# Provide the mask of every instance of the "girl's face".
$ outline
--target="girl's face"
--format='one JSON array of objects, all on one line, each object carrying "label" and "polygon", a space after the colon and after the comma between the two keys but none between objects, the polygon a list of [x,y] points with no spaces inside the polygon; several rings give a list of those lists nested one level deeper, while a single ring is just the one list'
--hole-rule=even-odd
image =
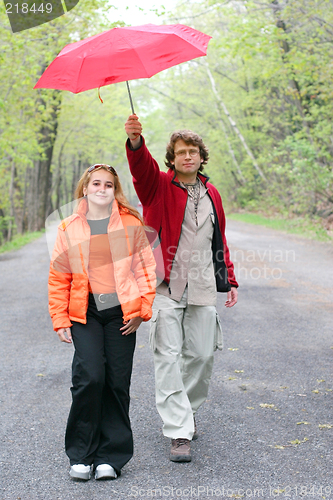
[{"label": "girl's face", "polygon": [[100,208],[108,206],[114,199],[114,175],[111,173],[103,169],[101,169],[92,172],[89,182],[87,186],[83,188],[83,194],[88,197],[88,203]]}]

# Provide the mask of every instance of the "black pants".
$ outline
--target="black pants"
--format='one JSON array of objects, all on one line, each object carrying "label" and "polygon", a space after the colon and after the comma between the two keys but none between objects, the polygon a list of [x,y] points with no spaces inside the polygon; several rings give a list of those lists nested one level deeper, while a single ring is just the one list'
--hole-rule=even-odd
[{"label": "black pants", "polygon": [[133,454],[133,439],[129,416],[129,405],[130,399],[129,392],[133,358],[136,339],[136,332],[125,336],[119,331],[123,324],[121,307],[117,306],[101,311],[97,310],[94,298],[90,294],[87,315],[87,325],[73,322],[72,334],[75,350],[72,367],[72,404],[67,424],[65,442],[66,452],[70,460],[71,465],[78,464],[91,465],[110,464],[119,475],[121,469],[131,458]]}]

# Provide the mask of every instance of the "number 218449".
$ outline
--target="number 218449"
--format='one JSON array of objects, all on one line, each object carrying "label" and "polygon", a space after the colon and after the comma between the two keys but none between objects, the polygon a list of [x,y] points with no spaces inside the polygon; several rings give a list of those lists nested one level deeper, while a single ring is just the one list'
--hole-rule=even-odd
[{"label": "number 218449", "polygon": [[45,13],[51,13],[52,11],[52,3],[45,3],[47,4],[41,3],[42,4],[36,6],[34,2],[30,7],[28,3],[24,3],[20,4],[18,3],[14,4],[10,3],[6,3],[6,13],[9,14],[26,14],[31,13],[35,14],[47,12]]}]

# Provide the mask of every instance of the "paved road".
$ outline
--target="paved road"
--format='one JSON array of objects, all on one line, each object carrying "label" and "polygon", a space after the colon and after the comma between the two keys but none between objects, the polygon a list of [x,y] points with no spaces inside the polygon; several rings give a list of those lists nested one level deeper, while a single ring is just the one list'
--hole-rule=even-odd
[{"label": "paved road", "polygon": [[84,484],[72,482],[68,475],[68,463],[63,446],[65,425],[70,403],[70,371],[72,347],[59,342],[48,317],[46,288],[49,259],[44,237],[17,251],[0,256],[1,295],[0,312],[1,359],[0,372],[1,399],[0,500],[81,500],[138,499],[238,498],[333,499],[332,437],[333,429],[332,398],[333,316],[333,246],[310,241],[251,225],[230,221],[228,225],[228,237],[241,287],[237,306],[230,310],[224,308],[222,295],[218,306],[224,329],[225,351],[216,353],[213,379],[208,400],[197,415],[200,437],[193,445],[193,461],[188,464],[175,464],[168,461],[169,443],[161,434],[161,422],[155,408],[152,358],[148,346],[148,328],[145,324],[139,331],[132,385],[131,416],[135,442],[135,456],[124,468],[122,476],[116,481],[99,483],[94,480]]}]

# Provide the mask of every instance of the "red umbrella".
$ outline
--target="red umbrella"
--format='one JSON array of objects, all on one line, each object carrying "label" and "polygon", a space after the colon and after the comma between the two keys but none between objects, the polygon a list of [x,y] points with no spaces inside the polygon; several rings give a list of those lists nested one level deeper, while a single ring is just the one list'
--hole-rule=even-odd
[{"label": "red umbrella", "polygon": [[[33,88],[49,88],[67,90],[76,93],[118,82],[141,78],[148,78],[165,69],[194,58],[206,55],[208,43],[211,37],[190,27],[181,24],[160,26],[151,24],[147,25],[115,28],[66,46],[62,50],[46,70]],[[134,114],[133,106],[131,100],[132,110]]]}]

